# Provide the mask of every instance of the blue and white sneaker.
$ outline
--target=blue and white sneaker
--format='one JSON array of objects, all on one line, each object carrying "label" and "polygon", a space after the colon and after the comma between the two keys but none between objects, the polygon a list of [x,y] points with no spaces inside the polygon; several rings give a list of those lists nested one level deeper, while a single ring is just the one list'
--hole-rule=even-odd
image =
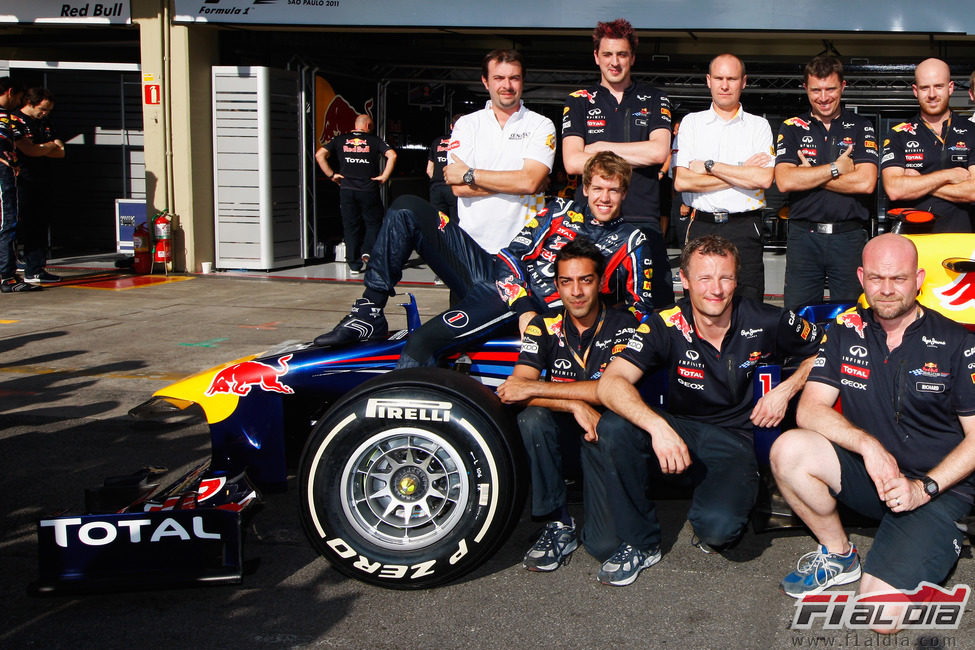
[{"label": "blue and white sneaker", "polygon": [[781,583],[781,587],[787,596],[800,598],[806,595],[817,594],[834,585],[844,585],[860,580],[861,568],[856,548],[851,541],[848,554],[829,553],[824,545],[820,545],[818,550],[803,555],[798,561],[796,570],[786,576]]},{"label": "blue and white sneaker", "polygon": [[558,521],[548,522],[535,543],[523,558],[523,566],[530,571],[548,572],[558,569],[561,565],[569,563],[572,553],[578,546],[578,542],[574,518],[571,525]]},{"label": "blue and white sneaker", "polygon": [[615,586],[625,586],[633,583],[643,569],[648,568],[661,560],[661,553],[658,547],[645,552],[623,543],[611,557],[603,563],[597,575],[597,579],[602,583]]}]

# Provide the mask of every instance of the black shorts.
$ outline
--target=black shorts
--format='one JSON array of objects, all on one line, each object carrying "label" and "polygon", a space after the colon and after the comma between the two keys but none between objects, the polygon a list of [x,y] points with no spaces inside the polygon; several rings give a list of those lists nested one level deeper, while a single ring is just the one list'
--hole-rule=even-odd
[{"label": "black shorts", "polygon": [[874,541],[862,567],[865,572],[901,590],[913,590],[923,581],[939,584],[943,581],[956,563],[961,550],[963,535],[955,523],[968,513],[972,504],[951,493],[944,493],[912,512],[892,513],[881,500],[860,456],[834,444],[841,471],[841,490],[835,497],[842,503],[858,513],[879,521]]}]

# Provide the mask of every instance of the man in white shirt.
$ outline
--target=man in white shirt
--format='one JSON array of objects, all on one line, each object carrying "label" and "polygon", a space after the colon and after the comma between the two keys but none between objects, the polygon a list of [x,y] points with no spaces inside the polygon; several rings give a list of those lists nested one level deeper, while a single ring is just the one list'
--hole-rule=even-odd
[{"label": "man in white shirt", "polygon": [[739,101],[747,81],[744,63],[734,54],[722,54],[711,60],[707,81],[712,97],[712,105],[708,110],[689,114],[682,120],[676,147],[674,187],[693,210],[687,240],[709,234],[718,234],[732,241],[738,249],[741,263],[736,294],[760,301],[764,299],[764,270],[761,234],[762,210],[765,205],[764,190],[769,188],[773,179],[774,152],[771,128],[765,119],[745,112]]},{"label": "man in white shirt", "polygon": [[[401,274],[402,268],[415,248],[422,248],[425,261],[433,268],[450,267],[452,276],[468,289],[485,252],[492,255],[509,244],[544,203],[544,195],[537,195],[552,168],[556,144],[554,125],[551,120],[525,108],[521,98],[523,83],[522,55],[514,50],[494,50],[485,56],[482,69],[482,82],[492,98],[484,109],[458,119],[448,145],[451,162],[444,167],[444,179],[458,198],[459,223],[450,224],[450,217],[420,197],[400,196],[390,207],[376,240],[365,276],[363,297],[356,300],[350,313],[331,331],[317,337],[314,344],[326,346],[346,345],[358,341],[386,337],[388,327],[383,309]],[[450,234],[458,225],[470,240]],[[428,233],[420,246],[420,233]]]}]

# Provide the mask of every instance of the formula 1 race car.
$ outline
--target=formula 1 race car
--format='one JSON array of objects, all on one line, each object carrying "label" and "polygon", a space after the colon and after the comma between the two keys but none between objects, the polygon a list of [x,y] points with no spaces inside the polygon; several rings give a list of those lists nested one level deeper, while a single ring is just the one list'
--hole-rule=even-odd
[{"label": "formula 1 race car", "polygon": [[[88,496],[88,514],[49,518],[39,522],[40,578],[36,586],[40,591],[130,584],[133,577],[165,583],[193,581],[241,581],[242,571],[240,522],[242,514],[259,499],[258,489],[284,489],[290,464],[297,458],[301,521],[311,543],[340,573],[389,588],[423,588],[455,580],[476,568],[498,549],[522,514],[528,479],[520,436],[511,413],[492,392],[510,373],[518,357],[519,343],[515,338],[488,341],[445,360],[441,367],[393,371],[408,333],[421,324],[413,297],[407,307],[408,328],[384,340],[330,350],[305,343],[290,344],[199,373],[162,389],[131,413],[139,418],[198,410],[210,425],[211,458],[164,490],[152,485],[154,470],[112,479]],[[919,301],[969,326],[975,325],[975,235],[913,235],[928,274]],[[660,374],[646,378],[640,388],[648,404],[664,404],[666,388]],[[782,368],[759,366],[754,377],[757,395],[775,385]],[[756,432],[756,451],[764,465],[776,430]],[[813,320],[831,320],[843,307],[829,304],[808,310]]]}]

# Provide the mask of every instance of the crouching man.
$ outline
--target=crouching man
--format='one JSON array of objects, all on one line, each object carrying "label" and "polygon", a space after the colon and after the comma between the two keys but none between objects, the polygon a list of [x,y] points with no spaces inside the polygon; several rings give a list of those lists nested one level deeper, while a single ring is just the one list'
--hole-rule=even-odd
[{"label": "crouching man", "polygon": [[[620,586],[631,584],[642,570],[660,561],[660,527],[651,495],[653,485],[663,478],[681,475],[695,488],[688,517],[694,529],[693,544],[708,554],[736,542],[743,531],[758,494],[759,474],[753,446],[753,426],[772,427],[782,420],[791,397],[800,390],[810,369],[821,337],[818,328],[788,311],[735,295],[739,265],[738,250],[729,240],[714,234],[693,239],[682,251],[679,276],[686,295],[674,308],[653,315],[639,327],[627,346],[605,372],[598,385],[598,397],[612,412],[605,412],[597,428],[599,442],[591,448],[604,472],[586,477],[602,484],[591,489],[609,496],[609,517],[586,521],[583,540],[588,551],[603,563],[597,577],[604,584]],[[780,360],[788,356],[805,358],[793,375],[754,402],[752,376],[758,363]],[[667,412],[645,404],[636,386],[645,373],[660,367],[668,372]]]},{"label": "crouching man", "polygon": [[[577,546],[576,523],[568,512],[563,474],[563,442],[569,436],[583,436],[586,441],[595,442],[600,403],[596,393],[596,382],[616,354],[625,347],[637,324],[628,312],[605,307],[601,302],[599,290],[606,263],[601,251],[586,238],[580,237],[563,247],[555,258],[555,282],[564,310],[554,317],[535,316],[526,328],[518,361],[511,376],[499,387],[497,393],[503,402],[524,404],[528,407],[518,415],[518,424],[530,459],[532,486],[532,516],[549,521],[537,541],[524,557],[524,568],[535,571],[551,571],[566,563]],[[591,503],[584,497],[587,520]]]},{"label": "crouching man", "polygon": [[[975,491],[975,374],[975,335],[936,312],[921,307],[915,300],[924,278],[913,242],[899,235],[885,234],[870,241],[863,250],[858,276],[869,308],[856,307],[838,315],[826,338],[799,403],[797,422],[800,428],[785,433],[774,443],[771,456],[773,471],[781,492],[815,537],[820,547],[802,558],[780,584],[787,595],[797,598],[861,579],[861,567],[856,549],[847,536],[837,513],[837,500],[880,523],[862,570],[861,594],[915,589],[921,581],[940,582],[948,575],[960,552],[963,536],[954,523],[970,511]],[[842,400],[842,415],[833,408],[838,398]]]}]

